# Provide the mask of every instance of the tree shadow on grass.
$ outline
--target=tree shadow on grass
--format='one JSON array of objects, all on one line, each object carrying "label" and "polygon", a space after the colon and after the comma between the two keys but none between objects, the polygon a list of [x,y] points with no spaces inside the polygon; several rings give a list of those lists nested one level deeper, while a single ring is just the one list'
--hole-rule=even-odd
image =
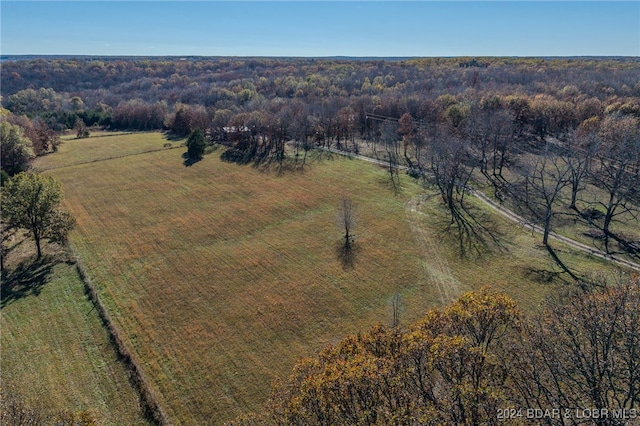
[{"label": "tree shadow on grass", "polygon": [[575,274],[558,256],[555,250],[549,245],[546,246],[547,251],[556,264],[560,267],[563,272],[567,274],[570,278],[576,282],[581,282],[584,280]]},{"label": "tree shadow on grass", "polygon": [[640,260],[640,241],[634,240],[625,236],[612,233],[610,233],[610,237],[614,239],[618,244],[622,252],[637,260]]},{"label": "tree shadow on grass", "polygon": [[244,165],[252,163],[255,159],[255,155],[234,148],[230,148],[221,153],[220,157],[221,161],[229,163],[234,163],[240,165]]},{"label": "tree shadow on grass", "polygon": [[198,162],[203,158],[197,158],[195,159],[190,157],[186,151],[182,156],[184,160],[183,163],[185,167],[189,167]]},{"label": "tree shadow on grass", "polygon": [[188,135],[180,135],[170,132],[172,133],[169,133],[165,134],[165,139],[171,142],[183,141],[187,139]]},{"label": "tree shadow on grass", "polygon": [[344,270],[354,269],[355,267],[356,256],[358,249],[357,245],[352,240],[346,245],[344,240],[342,240],[336,244],[335,249],[336,256],[338,260],[341,264]]},{"label": "tree shadow on grass", "polygon": [[0,309],[18,300],[33,295],[38,297],[44,286],[49,280],[53,268],[58,261],[54,257],[45,255],[40,259],[34,261],[30,259],[25,260],[18,264],[15,269],[11,270],[6,269],[2,271],[2,281],[0,285]]},{"label": "tree shadow on grass", "polygon": [[496,225],[487,213],[476,207],[466,205],[461,207],[455,203],[450,211],[446,206],[442,206],[444,214],[439,218],[434,219],[435,228],[440,230],[438,234],[440,239],[449,241],[457,246],[457,254],[462,259],[479,259],[487,255],[499,254],[506,255],[509,250],[505,235]]},{"label": "tree shadow on grass", "polygon": [[544,284],[552,284],[556,282],[560,281],[566,284],[570,283],[562,278],[562,272],[541,268],[525,267],[524,272],[525,276],[539,283]]},{"label": "tree shadow on grass", "polygon": [[282,176],[286,173],[293,172],[299,172],[303,170],[293,159],[288,157],[280,158],[272,155],[264,154],[248,151],[244,151],[234,148],[229,148],[220,154],[221,161],[240,165],[250,165],[255,169],[263,173],[272,173],[278,176]]},{"label": "tree shadow on grass", "polygon": [[578,275],[577,271],[571,270],[560,258],[555,250],[551,246],[547,245],[544,248],[553,261],[554,265],[560,270],[547,269],[543,268],[539,269],[531,267],[525,268],[525,274],[529,277],[540,283],[549,284],[555,283],[572,284],[578,283],[585,284],[589,284],[585,278]]}]

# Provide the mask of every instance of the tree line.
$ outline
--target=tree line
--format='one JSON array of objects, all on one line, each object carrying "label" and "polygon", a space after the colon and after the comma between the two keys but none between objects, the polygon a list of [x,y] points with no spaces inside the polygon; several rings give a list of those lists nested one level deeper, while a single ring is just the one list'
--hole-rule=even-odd
[{"label": "tree line", "polygon": [[[174,129],[175,115],[181,110],[203,130],[224,128],[232,117],[257,111],[268,111],[267,121],[277,120],[280,110],[310,106],[305,112],[315,133],[320,132],[333,139],[358,130],[363,137],[366,111],[397,117],[407,113],[420,120],[430,120],[456,101],[495,95],[518,97],[514,107],[519,125],[532,124],[541,135],[581,122],[605,110],[639,114],[640,87],[637,78],[638,59],[549,60],[533,58],[498,58],[414,59],[405,61],[253,58],[191,58],[187,60],[164,58],[129,59],[115,58],[83,58],[77,59],[45,59],[5,61],[0,66],[4,106],[15,114],[41,118],[53,128],[72,128],[78,116],[89,126],[95,125],[144,130],[167,128],[188,135],[180,120]],[[453,118],[457,111],[454,107],[448,114]]]}]

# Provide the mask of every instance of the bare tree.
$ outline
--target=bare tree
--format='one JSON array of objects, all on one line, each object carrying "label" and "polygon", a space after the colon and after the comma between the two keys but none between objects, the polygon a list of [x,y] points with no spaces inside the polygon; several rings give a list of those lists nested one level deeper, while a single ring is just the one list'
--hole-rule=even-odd
[{"label": "bare tree", "polygon": [[[640,400],[640,312],[637,308],[640,301],[640,287],[637,279],[587,292],[580,292],[572,296],[567,303],[554,303],[531,320],[524,323],[520,341],[512,345],[510,366],[514,391],[512,397],[516,404],[534,408],[554,407],[562,410],[588,407],[601,412],[607,411],[611,413],[638,407]],[[609,418],[590,419],[589,424],[599,425],[632,424],[622,420],[617,422]],[[555,425],[584,424],[578,420],[567,418],[565,422],[560,419],[546,423]]]},{"label": "bare tree", "polygon": [[[502,171],[509,156],[510,147],[514,134],[513,114],[509,111],[501,108],[499,99],[495,97],[488,100],[483,100],[477,105],[473,105],[470,109],[469,115],[465,122],[464,134],[469,140],[473,149],[473,154],[478,160],[478,165],[482,173],[494,187],[494,192],[498,198],[505,183],[502,175]],[[488,170],[491,162],[491,174]]]},{"label": "bare tree", "polygon": [[465,197],[468,187],[468,183],[472,175],[475,165],[469,152],[467,144],[458,138],[441,129],[428,151],[428,156],[433,180],[450,215],[450,221],[446,230],[456,229],[457,233],[461,255],[465,255],[468,249],[473,249],[479,254],[488,247],[489,241],[499,246],[499,241],[495,232],[480,220],[477,212],[473,211],[465,202]]},{"label": "bare tree", "polygon": [[387,155],[389,178],[394,193],[398,194],[401,190],[400,185],[400,180],[398,171],[399,155],[399,136],[397,123],[384,122],[382,128],[382,133],[381,138]]},{"label": "bare tree", "polygon": [[610,229],[612,222],[617,216],[626,213],[637,219],[637,200],[639,192],[640,180],[640,124],[635,117],[627,116],[621,118],[615,117],[605,120],[602,125],[600,135],[602,142],[596,154],[597,166],[591,169],[590,177],[594,184],[605,191],[607,195],[605,199],[592,201],[592,203],[603,208],[605,212],[602,228],[605,240],[605,247],[608,253],[610,237],[617,237]]},{"label": "bare tree", "polygon": [[578,210],[576,204],[578,200],[578,194],[585,189],[585,182],[588,175],[589,166],[593,156],[594,141],[589,136],[586,140],[576,136],[566,142],[561,154],[563,160],[568,168],[568,179],[571,191],[571,197],[569,207],[574,210]]},{"label": "bare tree", "polygon": [[535,221],[543,225],[543,236],[542,243],[556,264],[575,281],[581,280],[560,259],[549,243],[549,238],[552,228],[554,216],[558,215],[557,204],[561,199],[563,189],[570,184],[571,169],[562,156],[550,152],[550,144],[547,144],[544,152],[525,172],[524,182],[520,185],[520,191],[524,207],[531,213]]},{"label": "bare tree", "polygon": [[353,204],[349,197],[343,197],[340,202],[338,216],[339,223],[343,233],[338,250],[338,257],[344,267],[353,267],[355,254],[354,249],[354,237],[353,230],[355,226],[355,216]]},{"label": "bare tree", "polygon": [[526,171],[523,194],[525,198],[525,204],[536,220],[542,223],[544,229],[542,244],[548,247],[548,238],[551,231],[552,221],[553,216],[558,212],[555,209],[557,201],[560,199],[562,189],[569,185],[569,181],[570,169],[562,159],[550,153],[547,145],[547,148],[541,157]]}]

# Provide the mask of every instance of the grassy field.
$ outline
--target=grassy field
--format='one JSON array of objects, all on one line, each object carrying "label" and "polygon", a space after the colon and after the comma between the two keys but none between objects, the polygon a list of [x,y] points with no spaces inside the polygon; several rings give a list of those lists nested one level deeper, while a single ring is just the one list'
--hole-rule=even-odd
[{"label": "grassy field", "polygon": [[115,132],[94,132],[90,138],[78,139],[70,135],[61,137],[62,142],[57,153],[51,154],[44,157],[37,158],[33,165],[34,170],[41,172],[75,164],[83,164],[89,162],[98,162],[120,157],[155,151],[179,146],[181,143],[173,143],[163,138],[159,132],[138,133],[132,137],[131,133]]},{"label": "grassy field", "polygon": [[[386,172],[377,166],[336,156],[331,159],[314,157],[304,172],[277,173],[220,161],[220,149],[190,167],[184,167],[181,156],[185,149],[161,149],[167,142],[158,132],[67,141],[58,153],[39,159],[37,167],[62,181],[65,192],[65,205],[77,219],[77,227],[71,237],[126,345],[133,352],[171,421],[176,424],[219,424],[247,411],[258,409],[269,393],[269,384],[274,378],[286,376],[296,361],[345,336],[379,323],[390,324],[393,316],[391,301],[397,292],[401,297],[401,323],[415,320],[429,308],[447,302],[462,292],[487,284],[502,288],[517,299],[524,309],[534,309],[545,296],[569,283],[538,244],[539,239],[491,215],[502,235],[503,247],[481,257],[462,258],[457,254],[455,241],[443,233],[444,213],[437,199],[404,175],[402,195],[394,196],[386,182]],[[355,268],[346,270],[337,259],[336,247],[341,237],[336,218],[340,198],[350,196],[357,214]],[[587,274],[609,268],[600,262],[558,247],[564,261]],[[92,156],[77,151],[89,146],[95,147]],[[118,147],[126,147],[127,156],[118,155]]]},{"label": "grassy field", "polygon": [[[47,253],[38,263],[33,263],[34,254],[33,241],[20,241],[6,259],[7,267],[3,280],[0,328],[2,387],[5,398],[18,400],[25,406],[49,416],[62,411],[89,411],[101,425],[145,425],[139,406],[137,396],[128,380],[128,375],[112,348],[106,331],[103,327],[97,313],[85,296],[83,286],[78,277],[75,266],[64,261],[64,254],[54,252],[50,246],[44,246]],[[25,269],[18,268],[22,261]]]}]

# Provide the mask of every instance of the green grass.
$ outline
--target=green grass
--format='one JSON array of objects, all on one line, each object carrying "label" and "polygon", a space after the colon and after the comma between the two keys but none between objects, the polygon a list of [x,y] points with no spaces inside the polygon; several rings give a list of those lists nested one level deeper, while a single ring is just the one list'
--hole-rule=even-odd
[{"label": "green grass", "polygon": [[181,146],[184,140],[169,141],[159,132],[138,133],[134,135],[130,133],[116,132],[96,132],[89,138],[78,139],[71,136],[62,137],[62,142],[57,153],[50,154],[43,157],[38,157],[33,163],[33,169],[41,172],[75,164],[108,160],[114,158]]},{"label": "green grass", "polygon": [[[437,203],[439,196],[422,205],[424,226],[429,230],[439,242],[438,249],[439,254],[447,263],[452,275],[463,285],[462,290],[476,289],[484,285],[488,285],[506,292],[517,301],[520,308],[530,312],[536,310],[545,297],[574,285],[573,279],[554,262],[547,250],[541,243],[542,236],[522,228],[507,220],[497,213],[487,211],[483,205],[473,197],[468,197],[467,202],[482,218],[482,222],[492,224],[500,242],[499,246],[491,245],[489,250],[481,256],[471,254],[462,258],[457,247],[458,241],[454,235],[444,232],[447,213],[443,205]],[[570,248],[561,242],[551,241],[551,245],[562,262],[574,273],[585,280],[593,280],[604,275],[613,276],[621,271],[615,265],[585,253]]]},{"label": "green grass", "polygon": [[[494,215],[488,215],[502,233],[503,248],[481,257],[460,258],[453,239],[443,232],[446,215],[435,196],[418,202],[425,190],[403,175],[404,192],[394,197],[383,169],[361,161],[335,156],[330,160],[313,156],[304,172],[288,172],[281,175],[258,168],[221,162],[218,150],[190,167],[183,166],[182,149],[140,152],[167,142],[158,132],[114,137],[90,139],[66,142],[66,150],[41,159],[38,166],[63,182],[66,206],[77,219],[77,229],[70,235],[126,345],[137,359],[170,420],[176,424],[219,424],[247,411],[258,410],[268,395],[271,380],[287,376],[297,360],[376,323],[391,324],[393,314],[391,301],[395,293],[402,295],[401,323],[414,321],[431,307],[448,302],[462,292],[487,284],[499,287],[515,297],[524,309],[535,309],[544,297],[569,283],[538,245],[538,235],[533,237]],[[340,198],[351,196],[357,216],[355,232],[358,249],[354,269],[344,269],[338,260],[336,250],[341,234],[336,218]],[[608,268],[601,263],[559,247],[563,259],[574,268],[592,271]],[[86,143],[97,144],[92,157],[74,151]],[[125,146],[130,156],[114,155]]]},{"label": "green grass", "polygon": [[[603,225],[603,219],[597,219],[591,224],[574,210],[569,207],[571,196],[571,190],[569,184],[561,192],[554,205],[554,215],[552,219],[552,231],[577,241],[591,246],[602,251],[607,251],[603,242],[584,234],[590,231],[601,229]],[[638,227],[638,219],[634,214],[627,212],[620,206],[610,226],[611,232],[622,237],[630,242],[640,241],[640,231]],[[597,205],[596,201],[606,202],[609,196],[607,192],[589,183],[585,177],[580,185],[584,187],[578,194],[576,206],[580,212],[590,208],[595,208],[604,214],[605,210],[602,206]],[[640,259],[636,256],[627,252],[611,237],[609,248],[611,253],[623,259],[638,263]],[[474,186],[493,198],[494,190],[481,173],[477,170],[474,175]],[[508,182],[516,182],[524,178],[506,167],[503,174]],[[515,200],[506,198],[504,205],[513,210],[517,211],[518,207]],[[528,161],[532,163],[541,157],[530,154],[521,158],[522,162]],[[531,213],[525,209],[519,213],[522,217],[531,218]],[[629,202],[628,207],[636,213],[640,207]]]},{"label": "green grass", "polygon": [[[19,400],[26,406],[50,415],[63,411],[89,411],[98,421],[99,425],[147,425],[139,409],[138,398],[128,379],[128,375],[110,344],[108,336],[91,304],[86,297],[74,266],[60,261],[58,255],[46,255],[41,262],[33,263],[32,240],[21,244],[15,251],[25,250],[30,257],[23,259],[26,269],[18,279],[12,259],[17,256],[13,253],[8,258],[7,280],[3,279],[2,309],[0,319],[2,356],[0,360],[2,375],[2,388],[5,396]],[[11,291],[7,286],[8,281],[16,285]],[[51,248],[46,245],[45,250],[51,253]]]}]

